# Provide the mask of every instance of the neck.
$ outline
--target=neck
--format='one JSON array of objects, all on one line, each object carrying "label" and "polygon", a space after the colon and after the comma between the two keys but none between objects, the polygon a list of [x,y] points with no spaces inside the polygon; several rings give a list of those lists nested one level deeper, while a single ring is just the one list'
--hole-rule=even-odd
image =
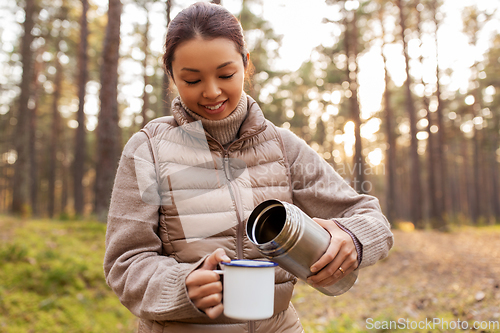
[{"label": "neck", "polygon": [[237,106],[230,115],[223,119],[219,120],[210,120],[197,114],[185,106],[181,98],[180,101],[184,112],[185,110],[185,115],[180,115],[183,116],[187,115],[196,120],[200,120],[206,132],[210,134],[213,138],[223,145],[223,146],[230,143],[236,139],[240,128],[247,115],[247,97],[244,91]]}]

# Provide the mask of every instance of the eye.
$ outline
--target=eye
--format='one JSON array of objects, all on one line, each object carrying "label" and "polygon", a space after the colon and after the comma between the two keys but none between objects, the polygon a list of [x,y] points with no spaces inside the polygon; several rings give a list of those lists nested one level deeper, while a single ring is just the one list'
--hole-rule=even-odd
[{"label": "eye", "polygon": [[190,81],[186,81],[185,79],[185,82],[189,85],[193,85],[199,82],[200,82],[200,80]]},{"label": "eye", "polygon": [[230,75],[220,76],[220,78],[225,79],[230,79],[231,78],[236,74],[234,73]]}]

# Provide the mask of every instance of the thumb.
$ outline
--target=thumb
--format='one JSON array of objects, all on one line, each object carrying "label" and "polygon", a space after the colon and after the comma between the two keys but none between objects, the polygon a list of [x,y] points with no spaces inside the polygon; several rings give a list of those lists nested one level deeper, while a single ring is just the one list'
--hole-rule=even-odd
[{"label": "thumb", "polygon": [[212,270],[216,269],[218,264],[223,261],[226,262],[231,262],[230,258],[226,255],[225,250],[221,248],[218,248],[211,254],[206,258],[203,264],[200,269],[211,270]]}]

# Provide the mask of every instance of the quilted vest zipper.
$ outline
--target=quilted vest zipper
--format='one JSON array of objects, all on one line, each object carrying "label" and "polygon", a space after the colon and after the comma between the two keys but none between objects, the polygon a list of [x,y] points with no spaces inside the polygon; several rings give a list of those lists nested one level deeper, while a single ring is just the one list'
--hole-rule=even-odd
[{"label": "quilted vest zipper", "polygon": [[238,191],[237,186],[233,186],[232,183],[233,178],[230,170],[229,159],[229,153],[226,151],[224,151],[223,166],[225,175],[228,182],[228,188],[232,199],[235,204],[235,209],[237,220],[237,236],[236,234],[237,242],[237,259],[243,259],[242,230],[242,218],[239,213],[242,211],[241,206],[241,199]]},{"label": "quilted vest zipper", "polygon": [[212,137],[212,138],[220,147],[223,154],[223,167],[226,178],[228,181],[228,188],[232,199],[235,204],[236,215],[237,219],[237,233],[236,237],[237,241],[237,245],[236,249],[237,253],[237,259],[243,259],[243,232],[244,228],[243,223],[243,215],[239,215],[243,212],[241,200],[237,186],[232,186],[232,181],[233,177],[230,171],[229,160],[229,153],[230,147],[236,143],[241,141],[246,140],[257,135],[261,133],[265,130],[266,126],[262,126],[260,129],[250,135],[240,138],[234,141],[226,148],[225,148],[216,140]]},{"label": "quilted vest zipper", "polygon": [[253,321],[249,321],[248,323],[249,333],[254,333],[255,331],[255,322]]}]

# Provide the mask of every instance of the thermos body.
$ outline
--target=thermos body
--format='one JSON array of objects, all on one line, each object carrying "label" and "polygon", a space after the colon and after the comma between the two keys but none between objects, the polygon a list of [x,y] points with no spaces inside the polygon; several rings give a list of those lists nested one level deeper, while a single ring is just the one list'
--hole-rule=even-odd
[{"label": "thermos body", "polygon": [[[309,269],[326,251],[330,243],[331,235],[322,227],[294,205],[276,200],[267,200],[258,205],[251,214],[247,222],[246,232],[249,239],[265,257],[279,264],[279,266],[306,282],[307,278],[313,274]],[[334,285],[326,287],[314,287],[319,291],[330,296],[340,295],[350,289],[356,280],[359,271],[354,271],[343,278]]]}]

